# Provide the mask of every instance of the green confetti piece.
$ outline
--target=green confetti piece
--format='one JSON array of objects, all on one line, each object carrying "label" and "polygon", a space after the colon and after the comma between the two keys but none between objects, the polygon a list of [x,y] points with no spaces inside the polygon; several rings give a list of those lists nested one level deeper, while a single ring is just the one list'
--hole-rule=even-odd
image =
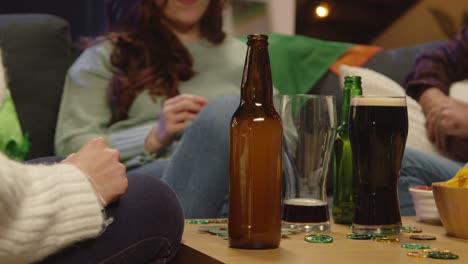
[{"label": "green confetti piece", "polygon": [[320,234],[316,234],[312,235],[306,235],[304,238],[305,241],[311,243],[332,243],[333,241],[333,237],[328,235]]},{"label": "green confetti piece", "polygon": [[426,244],[412,243],[407,243],[405,244],[401,244],[401,247],[407,249],[429,249],[430,247],[430,246]]},{"label": "green confetti piece", "polygon": [[457,259],[460,257],[457,255],[449,252],[437,251],[432,251],[428,253],[428,255],[430,258],[439,259]]},{"label": "green confetti piece", "polygon": [[402,232],[407,233],[422,233],[422,230],[417,228],[414,226],[402,226]]},{"label": "green confetti piece", "polygon": [[359,240],[369,240],[373,239],[373,234],[367,233],[363,233],[365,234],[351,234],[347,236],[348,239]]},{"label": "green confetti piece", "polygon": [[193,219],[191,220],[187,220],[186,222],[190,224],[209,224],[209,220]]}]

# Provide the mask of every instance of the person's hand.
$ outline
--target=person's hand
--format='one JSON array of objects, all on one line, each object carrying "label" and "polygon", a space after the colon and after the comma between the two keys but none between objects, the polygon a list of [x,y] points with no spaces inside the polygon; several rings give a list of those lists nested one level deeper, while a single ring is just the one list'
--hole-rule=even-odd
[{"label": "person's hand", "polygon": [[454,160],[462,162],[467,162],[468,160],[468,138],[453,137],[449,137],[447,146],[446,151],[447,156]]},{"label": "person's hand", "polygon": [[418,101],[421,106],[425,116],[427,117],[428,113],[432,110],[436,108],[439,108],[444,106],[450,98],[449,96],[448,96],[439,89],[435,87],[427,89],[420,96]]},{"label": "person's hand", "polygon": [[450,154],[449,147],[453,152],[454,144],[447,148],[447,143],[450,137],[451,140],[458,138],[468,138],[468,104],[462,102],[452,98],[443,93],[440,89],[434,87],[426,90],[419,98],[419,102],[423,109],[426,119],[426,127],[428,134],[428,139],[435,144],[443,151]]},{"label": "person's hand", "polygon": [[76,166],[88,176],[94,187],[97,194],[101,199],[102,206],[105,206],[125,193],[128,185],[125,166],[119,162],[120,152],[117,150],[109,148],[106,142],[103,138],[97,138],[90,141],[85,145],[76,153],[72,154],[62,161],[64,163],[68,163]]},{"label": "person's hand", "polygon": [[449,97],[449,99],[444,101],[444,105],[439,105],[438,107],[431,110],[427,115],[427,119],[432,119],[427,123],[435,122],[449,135],[460,137],[468,137],[468,104],[458,100]]},{"label": "person's hand", "polygon": [[187,127],[190,123],[190,121],[194,120],[199,111],[206,105],[207,101],[205,98],[199,96],[187,94],[183,94],[170,98],[164,101],[162,109],[161,117],[157,125],[149,133],[145,141],[145,149],[150,153],[155,153],[159,149],[171,143],[177,135]]}]

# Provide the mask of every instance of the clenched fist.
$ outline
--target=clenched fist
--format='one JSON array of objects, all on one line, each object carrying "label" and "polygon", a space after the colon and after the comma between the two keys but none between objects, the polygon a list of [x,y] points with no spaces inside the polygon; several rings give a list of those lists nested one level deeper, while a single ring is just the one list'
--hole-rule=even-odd
[{"label": "clenched fist", "polygon": [[105,206],[112,201],[116,199],[126,192],[128,185],[125,166],[119,162],[120,154],[117,150],[109,148],[106,142],[103,138],[97,138],[90,141],[85,145],[76,153],[72,154],[62,162],[71,164],[77,167],[87,175],[94,186],[96,192],[101,199],[102,206]]},{"label": "clenched fist", "polygon": [[182,94],[165,100],[163,104],[161,117],[157,125],[149,133],[145,141],[145,149],[150,153],[155,153],[160,149],[170,144],[178,134],[184,130],[197,115],[206,104],[207,100],[204,98],[199,96],[188,94]]}]

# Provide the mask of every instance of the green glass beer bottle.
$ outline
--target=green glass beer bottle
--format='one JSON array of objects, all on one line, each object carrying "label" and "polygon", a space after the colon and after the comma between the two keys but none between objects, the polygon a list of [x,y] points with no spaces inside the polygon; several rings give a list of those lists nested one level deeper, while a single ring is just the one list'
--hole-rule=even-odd
[{"label": "green glass beer bottle", "polygon": [[247,52],[241,87],[241,98],[239,107],[233,115],[230,128],[230,166],[229,189],[229,214],[228,227],[229,245],[234,248],[259,249],[277,248],[280,242],[281,234],[281,193],[282,139],[282,125],[280,117],[273,106],[273,91],[267,39],[267,35],[248,35]]},{"label": "green glass beer bottle", "polygon": [[337,130],[337,134],[334,147],[334,182],[333,205],[333,209],[332,210],[334,222],[340,224],[351,224],[353,220],[354,206],[353,166],[351,146],[349,138],[348,119],[351,96],[362,95],[361,81],[361,77],[357,76],[345,76],[341,122]]}]

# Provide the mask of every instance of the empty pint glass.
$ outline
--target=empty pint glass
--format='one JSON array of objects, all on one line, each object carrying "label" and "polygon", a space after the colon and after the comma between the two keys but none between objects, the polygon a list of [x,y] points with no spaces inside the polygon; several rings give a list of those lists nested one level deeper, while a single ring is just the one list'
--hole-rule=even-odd
[{"label": "empty pint glass", "polygon": [[355,233],[397,234],[401,232],[401,220],[397,190],[399,173],[408,131],[408,117],[405,97],[386,97],[356,96],[351,99],[349,120],[350,138],[355,176],[355,212],[352,226]]},{"label": "empty pint glass", "polygon": [[326,192],[326,177],[337,128],[334,96],[304,95],[284,95],[275,97],[276,108],[282,118],[284,140],[283,169],[285,171],[284,198],[282,217],[284,227],[299,231],[328,231],[330,226]]}]

